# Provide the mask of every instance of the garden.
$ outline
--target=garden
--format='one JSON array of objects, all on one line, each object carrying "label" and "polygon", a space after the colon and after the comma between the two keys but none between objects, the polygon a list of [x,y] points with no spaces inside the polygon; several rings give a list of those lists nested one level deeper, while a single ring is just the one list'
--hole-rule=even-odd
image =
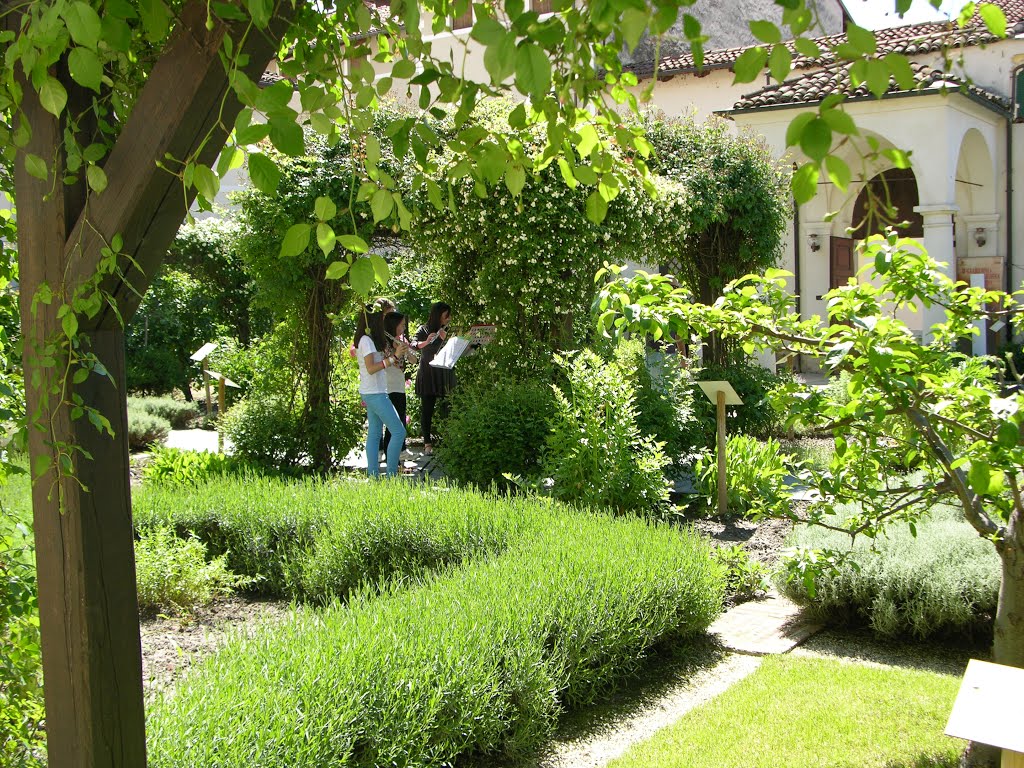
[{"label": "garden", "polygon": [[[777,269],[791,210],[812,198],[822,172],[844,192],[853,172],[831,149],[861,137],[838,96],[795,119],[785,138],[807,161],[794,167],[719,120],[697,123],[641,110],[649,97],[618,55],[679,22],[698,64],[707,38],[679,1],[555,3],[542,15],[533,4],[394,0],[388,5],[246,1],[189,3],[62,0],[5,8],[0,96],[0,178],[19,208],[0,212],[0,424],[0,763],[21,768],[79,763],[177,768],[384,766],[814,765],[939,768],[991,762],[992,754],[941,732],[969,656],[1024,668],[1024,459],[1019,368],[959,352],[981,318],[1024,330],[1016,296],[951,282],[920,246],[884,228],[860,245],[865,279],[825,295],[826,318],[795,315],[787,275]],[[415,338],[493,328],[436,391],[406,385],[408,441],[430,455],[444,478],[375,477],[380,391],[363,380],[406,359],[401,322]],[[834,54],[876,97],[914,77],[904,54],[877,55],[875,35],[851,23],[845,41],[826,53],[808,37],[816,13],[796,0],[779,13],[793,50],[775,22],[751,22],[757,45],[734,62],[736,82],[788,78],[795,59]],[[765,658],[734,652],[713,629],[718,618],[781,594],[826,628],[795,651]],[[466,13],[487,74],[475,82],[426,40]],[[727,456],[716,455],[716,412],[698,385],[726,379],[743,398],[725,414]],[[171,431],[215,428],[229,453],[167,448]],[[897,318],[916,306],[946,309],[925,344]],[[863,161],[907,167],[910,158],[867,137]],[[366,354],[361,331],[393,330],[391,355]],[[992,36],[1006,37],[1006,19],[997,5],[977,10]],[[222,208],[221,184],[244,165],[249,183]],[[828,375],[827,386],[811,386],[792,370],[803,365]],[[714,504],[723,464],[729,478],[726,508]],[[237,383],[216,400],[203,378]],[[413,360],[399,380],[418,381]],[[368,466],[351,469],[364,444]]]},{"label": "garden", "polygon": [[[752,358],[758,333],[815,354],[815,326],[789,326],[771,269],[780,251],[789,178],[758,142],[710,124],[650,118],[646,124],[660,195],[621,188],[600,225],[587,218],[585,194],[565,186],[554,164],[514,192],[500,185],[482,193],[467,179],[454,210],[420,199],[407,236],[382,228],[371,198],[355,204],[355,231],[383,253],[360,280],[412,318],[424,319],[433,300],[450,302],[458,325],[495,324],[495,341],[460,362],[449,414],[437,425],[440,483],[404,478],[374,482],[342,465],[366,433],[356,371],[347,351],[366,298],[332,277],[330,248],[288,240],[357,183],[351,145],[309,142],[308,157],[278,159],[284,176],[276,192],[246,189],[230,212],[184,226],[127,332],[128,434],[132,449],[134,551],[144,651],[148,761],[155,766],[556,765],[565,733],[619,720],[668,688],[727,673],[729,652],[706,634],[722,611],[777,589],[830,629],[801,652],[773,659],[650,737],[606,755],[613,765],[757,765],[820,765],[824,751],[835,765],[957,766],[964,744],[941,734],[967,657],[987,655],[999,609],[1000,555],[969,521],[906,413],[872,404],[887,395],[851,351],[824,388],[808,386],[784,366],[769,371]],[[4,573],[2,722],[5,760],[12,765],[43,765],[45,741],[29,485],[24,456],[11,448],[12,475],[0,491]],[[920,348],[937,356],[934,386],[974,392],[961,410],[969,434],[1006,430],[977,411],[1007,391],[1004,366]],[[716,510],[715,413],[696,383],[727,378],[746,403],[728,413],[728,515]],[[209,418],[192,352],[210,339],[218,345],[206,365],[242,384]],[[171,428],[218,428],[234,445],[230,455],[162,448]],[[628,279],[608,262],[662,260],[680,279],[637,271]],[[401,168],[381,130],[379,163],[400,180]],[[495,101],[476,116],[491,131],[510,106]],[[909,251],[894,237],[871,245],[898,263]],[[744,736],[725,752],[718,736],[735,722]],[[410,386],[410,439],[418,442],[418,403]],[[993,478],[983,492],[989,515],[1002,494]],[[865,300],[832,306],[863,317]],[[821,698],[847,703],[821,718]],[[392,105],[382,110],[381,127],[402,113]],[[767,271],[753,292],[742,275]],[[894,326],[886,343],[907,336]],[[709,268],[707,242],[719,249]]]}]

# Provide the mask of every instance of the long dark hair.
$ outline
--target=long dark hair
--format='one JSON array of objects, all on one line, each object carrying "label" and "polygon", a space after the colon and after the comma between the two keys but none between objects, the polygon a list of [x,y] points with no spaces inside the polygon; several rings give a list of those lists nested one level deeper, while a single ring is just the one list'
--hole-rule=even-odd
[{"label": "long dark hair", "polygon": [[443,302],[435,302],[430,309],[427,324],[427,330],[429,334],[437,331],[442,327],[441,320],[441,316],[446,312],[451,313],[451,307],[447,304]]},{"label": "long dark hair", "polygon": [[366,305],[357,316],[353,346],[357,347],[363,336],[370,335],[378,350],[384,349],[381,342],[384,338],[382,333],[374,333],[374,326],[380,326],[384,314],[394,310],[394,304],[388,299],[378,299],[373,303]]},{"label": "long dark hair", "polygon": [[384,315],[382,325],[382,329],[385,334],[385,338],[388,346],[393,346],[394,342],[386,336],[397,337],[397,328],[406,317],[402,312],[392,311]]}]

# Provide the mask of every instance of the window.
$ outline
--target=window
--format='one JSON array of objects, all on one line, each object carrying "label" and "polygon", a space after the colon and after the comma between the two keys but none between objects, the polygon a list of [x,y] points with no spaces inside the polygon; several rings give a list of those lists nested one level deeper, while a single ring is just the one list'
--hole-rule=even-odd
[{"label": "window", "polygon": [[473,24],[473,14],[472,7],[470,4],[464,14],[451,17],[451,25],[452,31],[455,31],[472,28]]},{"label": "window", "polygon": [[532,10],[540,15],[548,14],[553,12],[553,0],[532,0],[531,5]]}]

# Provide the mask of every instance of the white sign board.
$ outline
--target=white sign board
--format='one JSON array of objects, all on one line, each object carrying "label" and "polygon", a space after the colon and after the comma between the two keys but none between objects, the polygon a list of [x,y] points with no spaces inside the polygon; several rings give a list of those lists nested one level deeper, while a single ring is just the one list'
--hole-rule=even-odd
[{"label": "white sign board", "polygon": [[987,744],[1014,752],[1024,753],[1024,726],[1022,722],[1021,697],[1024,690],[1024,669],[996,664],[972,659],[969,663],[945,730],[947,735]]}]

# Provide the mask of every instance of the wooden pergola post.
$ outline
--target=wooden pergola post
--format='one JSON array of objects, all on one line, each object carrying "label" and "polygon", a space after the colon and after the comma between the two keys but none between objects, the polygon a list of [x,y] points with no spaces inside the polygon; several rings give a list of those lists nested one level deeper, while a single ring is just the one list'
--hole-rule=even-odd
[{"label": "wooden pergola post", "polygon": [[[31,463],[55,456],[55,444],[74,444],[88,453],[75,455],[73,476],[58,481],[53,465],[34,477],[33,499],[49,767],[142,768],[146,761],[140,646],[129,482],[123,328],[109,306],[93,318],[79,317],[79,339],[104,365],[114,381],[94,373],[68,391],[109,418],[115,436],[100,434],[86,418],[73,420],[60,391],[65,360],[49,346],[63,334],[57,313],[63,303],[96,274],[103,250],[117,234],[123,239],[122,274],[104,282],[127,323],[175,235],[195,193],[182,194],[180,180],[156,166],[167,155],[186,158],[208,139],[197,160],[210,166],[217,157],[240,106],[231,92],[219,53],[227,24],[206,30],[206,3],[193,1],[183,9],[176,30],[150,74],[103,168],[110,184],[102,194],[88,196],[84,181],[64,185],[64,123],[44,110],[33,88],[25,83],[21,119],[31,127],[31,142],[18,150],[15,170],[21,310]],[[266,32],[246,36],[240,51],[250,57],[245,73],[257,81],[275,52],[294,10],[287,4]],[[90,97],[68,75],[66,65],[58,64],[52,71],[69,92],[69,112],[86,114]],[[27,174],[24,160],[30,152],[52,163],[46,180]],[[51,304],[33,301],[44,284],[54,295]],[[17,13],[5,20],[17,31]],[[83,118],[78,130],[90,131]]]}]

